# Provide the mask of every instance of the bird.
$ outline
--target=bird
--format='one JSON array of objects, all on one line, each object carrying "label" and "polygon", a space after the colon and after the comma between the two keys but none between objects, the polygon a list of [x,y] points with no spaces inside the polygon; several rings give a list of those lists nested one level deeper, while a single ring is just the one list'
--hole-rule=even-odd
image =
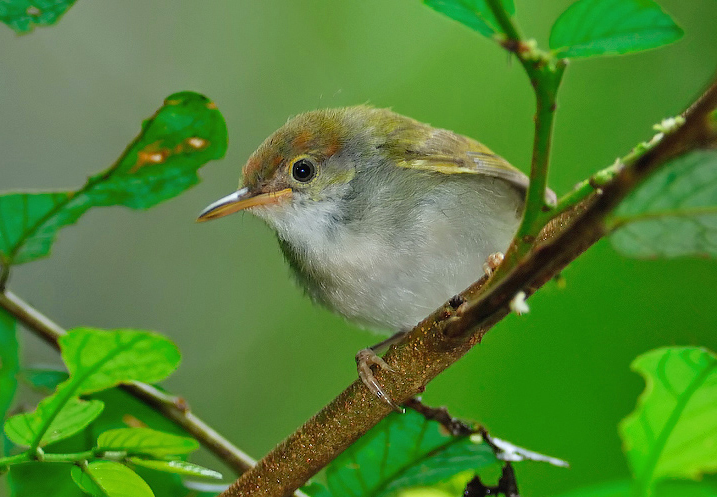
[{"label": "bird", "polygon": [[[437,128],[383,108],[361,105],[341,108],[314,110],[292,117],[261,144],[245,163],[239,189],[206,207],[197,218],[202,222],[245,210],[265,221],[275,232],[282,251],[299,285],[319,304],[361,326],[399,337],[444,303],[484,275],[484,261],[507,250],[522,217],[528,177],[478,141],[448,130]],[[359,376],[372,392],[397,408],[372,375],[371,364],[391,370],[376,353],[376,346],[361,350],[357,355]]]}]

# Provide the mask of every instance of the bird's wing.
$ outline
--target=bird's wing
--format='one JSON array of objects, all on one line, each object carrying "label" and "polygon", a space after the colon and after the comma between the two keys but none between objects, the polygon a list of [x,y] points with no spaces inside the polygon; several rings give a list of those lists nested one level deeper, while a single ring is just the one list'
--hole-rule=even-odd
[{"label": "bird's wing", "polygon": [[479,174],[502,179],[510,183],[520,190],[525,191],[528,185],[528,177],[501,157],[479,142],[447,130],[431,128],[427,126],[420,129],[413,129],[407,132],[412,136],[398,137],[392,145],[403,152],[397,158],[398,166],[414,169],[427,170],[447,174]]},{"label": "bird's wing", "polygon": [[[419,126],[396,128],[390,138],[392,150],[401,151],[394,158],[400,167],[431,171],[446,174],[477,174],[505,180],[523,194],[527,191],[529,179],[526,175],[480,142],[447,130],[433,128],[427,125]],[[552,206],[556,203],[556,195],[552,190],[546,188],[545,201]]]}]

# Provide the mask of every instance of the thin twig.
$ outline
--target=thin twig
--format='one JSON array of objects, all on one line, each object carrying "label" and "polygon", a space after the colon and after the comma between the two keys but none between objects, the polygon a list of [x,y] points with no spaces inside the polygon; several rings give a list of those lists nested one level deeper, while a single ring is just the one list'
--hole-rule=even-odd
[{"label": "thin twig", "polygon": [[[123,389],[178,425],[224,462],[238,474],[242,474],[255,464],[254,460],[222,436],[198,417],[191,412],[186,402],[182,398],[169,395],[150,385],[134,381],[132,384],[122,385]],[[47,343],[59,350],[58,339],[68,332],[10,291],[0,292],[0,306],[10,313],[20,322],[32,330]]]},{"label": "thin twig", "polygon": [[[505,276],[489,286],[478,283],[461,293],[464,303],[456,309],[447,303],[409,332],[402,343],[391,348],[384,358],[397,373],[377,371],[375,375],[389,395],[401,404],[424,390],[429,381],[456,361],[481,339],[488,330],[509,313],[509,303],[518,291],[524,291],[529,296],[604,235],[604,220],[623,198],[652,173],[672,158],[715,141],[715,131],[707,125],[707,114],[717,107],[717,81],[700,100],[685,113],[685,124],[664,136],[653,148],[627,162],[622,170],[602,188],[602,194],[594,194],[574,209],[548,225],[538,246],[517,263]],[[299,487],[390,412],[391,408],[356,381],[312,418],[269,453],[254,468],[242,475],[221,497],[258,496],[284,497]]]}]

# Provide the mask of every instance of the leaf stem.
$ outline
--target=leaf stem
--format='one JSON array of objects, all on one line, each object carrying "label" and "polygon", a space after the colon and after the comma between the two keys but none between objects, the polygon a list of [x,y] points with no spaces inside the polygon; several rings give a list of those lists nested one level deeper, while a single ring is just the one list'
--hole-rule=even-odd
[{"label": "leaf stem", "polygon": [[504,8],[500,0],[486,0],[507,39],[499,41],[505,49],[515,53],[527,74],[534,89],[536,100],[535,128],[531,164],[530,181],[526,197],[523,217],[515,237],[514,243],[506,255],[507,261],[501,267],[511,267],[531,249],[538,235],[551,216],[544,215],[551,209],[546,204],[547,181],[554,120],[557,103],[557,94],[567,63],[566,59],[555,59],[553,54],[539,50],[522,40],[517,27]]},{"label": "leaf stem", "polygon": [[537,235],[544,226],[541,214],[550,210],[545,201],[546,196],[550,149],[551,149],[557,92],[566,66],[565,61],[559,60],[554,67],[529,65],[526,69],[534,84],[536,97],[535,129],[531,165],[530,183],[527,192],[523,219],[516,235],[520,255],[526,253],[532,245]]},{"label": "leaf stem", "polygon": [[513,22],[502,4],[501,0],[487,0],[487,3],[499,24],[502,30],[508,38],[510,40],[517,42],[521,40],[517,27]]},{"label": "leaf stem", "polygon": [[52,463],[75,463],[95,459],[99,459],[115,461],[120,461],[133,455],[125,451],[107,451],[95,448],[90,450],[76,453],[44,453],[39,460],[34,449],[29,449],[19,454],[2,458],[0,458],[0,468],[7,468],[14,465],[38,461]]}]

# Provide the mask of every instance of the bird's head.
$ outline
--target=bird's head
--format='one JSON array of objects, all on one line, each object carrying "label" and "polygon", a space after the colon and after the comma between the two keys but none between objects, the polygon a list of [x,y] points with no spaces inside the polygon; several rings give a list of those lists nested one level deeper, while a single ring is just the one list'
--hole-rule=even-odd
[{"label": "bird's head", "polygon": [[209,205],[199,216],[198,221],[214,219],[245,209],[270,220],[284,210],[332,200],[346,195],[350,188],[350,181],[368,164],[375,163],[386,154],[380,148],[385,139],[386,118],[396,115],[388,111],[362,106],[309,112],[293,118],[269,137],[250,157],[243,168],[243,177],[239,190]]}]

